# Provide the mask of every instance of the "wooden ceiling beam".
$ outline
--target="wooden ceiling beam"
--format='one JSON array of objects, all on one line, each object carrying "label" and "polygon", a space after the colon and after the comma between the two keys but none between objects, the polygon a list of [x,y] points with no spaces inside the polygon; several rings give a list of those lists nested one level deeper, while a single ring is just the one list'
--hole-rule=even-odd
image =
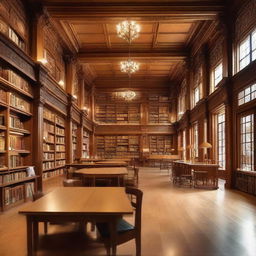
[{"label": "wooden ceiling beam", "polygon": [[139,20],[148,19],[160,20],[177,19],[207,20],[211,20],[215,19],[217,14],[224,12],[225,7],[223,1],[197,1],[189,2],[173,1],[168,3],[164,2],[142,2],[130,3],[127,1],[111,3],[103,2],[99,3],[82,1],[70,1],[42,0],[43,5],[46,7],[51,16],[51,17],[61,19],[89,19],[93,18],[100,19],[118,19],[126,17],[133,17]]},{"label": "wooden ceiling beam", "polygon": [[[168,51],[164,52],[138,52],[136,53],[134,52],[129,55],[134,59],[135,59],[147,62],[152,61],[152,62],[162,60],[160,61],[171,62],[179,62],[184,61],[187,57],[187,53],[184,51]],[[77,55],[79,60],[83,63],[98,63],[96,62],[105,63],[109,63],[115,61],[121,61],[125,59],[123,58],[127,58],[127,52],[119,53],[113,52],[91,53],[90,53],[81,52]]]}]

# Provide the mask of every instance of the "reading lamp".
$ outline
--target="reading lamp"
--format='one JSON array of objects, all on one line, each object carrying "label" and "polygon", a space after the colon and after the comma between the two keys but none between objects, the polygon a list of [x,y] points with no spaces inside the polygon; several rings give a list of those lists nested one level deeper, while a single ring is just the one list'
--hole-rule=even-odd
[{"label": "reading lamp", "polygon": [[200,147],[198,148],[205,149],[206,149],[206,154],[204,156],[204,160],[207,161],[208,159],[208,149],[212,148],[212,145],[208,142],[204,142],[198,146]]}]

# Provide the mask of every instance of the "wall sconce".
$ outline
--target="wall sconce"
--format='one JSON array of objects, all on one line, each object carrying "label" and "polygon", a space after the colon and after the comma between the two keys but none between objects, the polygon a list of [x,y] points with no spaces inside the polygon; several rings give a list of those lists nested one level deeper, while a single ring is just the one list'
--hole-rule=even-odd
[{"label": "wall sconce", "polygon": [[64,86],[65,84],[63,80],[61,80],[57,83],[61,86]]},{"label": "wall sconce", "polygon": [[46,58],[42,58],[38,60],[39,62],[45,65],[47,62],[48,64],[48,62]]},{"label": "wall sconce", "polygon": [[77,99],[77,95],[72,95],[74,99]]}]

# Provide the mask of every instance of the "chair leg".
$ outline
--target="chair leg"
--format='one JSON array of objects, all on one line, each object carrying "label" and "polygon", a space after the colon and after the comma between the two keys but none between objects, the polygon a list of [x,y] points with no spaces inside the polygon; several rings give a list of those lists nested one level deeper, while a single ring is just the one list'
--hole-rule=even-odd
[{"label": "chair leg", "polygon": [[141,239],[139,236],[135,238],[136,248],[136,256],[141,256]]},{"label": "chair leg", "polygon": [[48,224],[45,220],[44,225],[44,233],[47,234],[48,232]]},{"label": "chair leg", "polygon": [[111,248],[109,244],[105,244],[105,248],[107,253],[107,256],[111,256]]}]

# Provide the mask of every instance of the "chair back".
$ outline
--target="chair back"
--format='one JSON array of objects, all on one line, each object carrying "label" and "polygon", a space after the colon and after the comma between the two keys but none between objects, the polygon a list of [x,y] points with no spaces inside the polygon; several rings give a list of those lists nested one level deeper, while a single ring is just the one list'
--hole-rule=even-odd
[{"label": "chair back", "polygon": [[33,201],[35,201],[39,199],[45,195],[42,191],[37,191],[39,192],[33,193],[32,199],[33,197]]},{"label": "chair back", "polygon": [[126,189],[126,193],[131,196],[131,205],[134,207],[135,211],[135,227],[136,231],[140,233],[141,231],[141,220],[142,204],[143,192],[140,190],[136,188],[131,187],[127,187]]}]

